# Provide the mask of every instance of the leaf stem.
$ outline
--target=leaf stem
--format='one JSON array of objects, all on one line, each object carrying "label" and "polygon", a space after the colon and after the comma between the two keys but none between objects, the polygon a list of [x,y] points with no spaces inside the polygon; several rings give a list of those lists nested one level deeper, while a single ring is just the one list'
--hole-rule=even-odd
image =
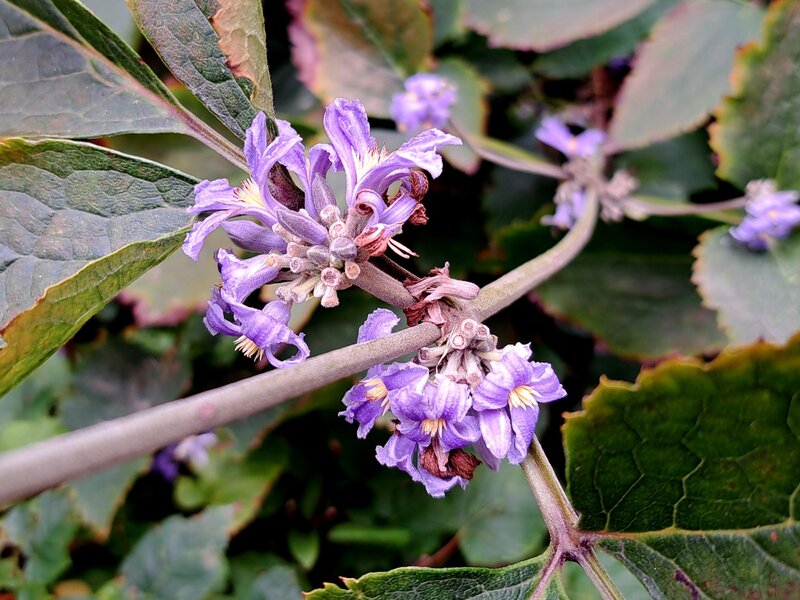
[{"label": "leaf stem", "polygon": [[189,135],[190,135],[219,154],[234,165],[246,172],[249,172],[249,168],[245,160],[242,150],[197,117],[182,107],[175,107],[174,114],[187,126]]},{"label": "leaf stem", "polygon": [[588,545],[583,552],[577,555],[576,560],[594,586],[600,594],[603,600],[624,600],[624,598],[617,588],[604,568],[600,563],[597,556],[592,547]]},{"label": "leaf stem", "polygon": [[477,155],[486,160],[507,168],[523,172],[559,179],[565,179],[566,175],[563,169],[517,147],[503,143],[493,138],[470,134],[454,120],[450,119],[448,128],[456,135],[468,144]]},{"label": "leaf stem", "polygon": [[660,201],[644,197],[634,197],[625,199],[623,209],[634,214],[641,214],[644,219],[650,216],[671,216],[708,215],[725,211],[743,208],[747,201],[746,196],[719,202],[698,204],[690,203],[679,203]]}]

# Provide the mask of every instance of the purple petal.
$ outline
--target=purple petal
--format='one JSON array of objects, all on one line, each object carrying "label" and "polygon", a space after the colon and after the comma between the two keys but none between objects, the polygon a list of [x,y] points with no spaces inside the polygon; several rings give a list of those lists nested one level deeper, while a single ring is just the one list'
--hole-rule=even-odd
[{"label": "purple petal", "polygon": [[501,459],[495,456],[488,448],[482,437],[473,443],[473,446],[478,453],[482,461],[492,470],[497,471],[501,462]]},{"label": "purple petal", "polygon": [[302,152],[302,139],[286,121],[277,120],[279,135],[267,146],[256,147],[255,145],[261,141],[258,132],[254,132],[253,147],[250,151],[248,162],[252,177],[261,192],[262,199],[267,207],[274,209],[282,205],[269,192],[268,176],[271,169],[289,153],[299,147]]},{"label": "purple petal", "polygon": [[338,414],[338,416],[343,416],[348,423],[358,422],[359,426],[357,432],[357,437],[364,439],[369,432],[378,418],[384,414],[385,408],[381,402],[377,401],[371,401],[366,397],[367,387],[363,383],[359,383],[351,388],[345,395],[343,399],[346,409]]},{"label": "purple petal", "polygon": [[499,410],[485,410],[478,413],[480,428],[482,437],[487,448],[496,458],[501,459],[507,455],[511,444],[512,433],[510,419],[506,409]]},{"label": "purple petal", "polygon": [[[289,307],[281,301],[274,301],[267,304],[261,311],[236,303],[231,303],[231,308],[234,315],[241,324],[242,333],[264,351],[266,357],[272,365],[278,368],[302,362],[311,354],[303,339],[303,334],[295,334],[286,324],[289,319]],[[283,361],[276,359],[275,354],[284,343],[296,347],[296,354],[290,359]]]},{"label": "purple petal", "polygon": [[415,480],[423,484],[428,494],[435,498],[439,498],[444,497],[445,493],[457,485],[459,485],[463,488],[467,487],[468,481],[458,476],[456,476],[444,479],[429,473],[424,467],[417,470],[418,476]]},{"label": "purple petal", "polygon": [[402,389],[407,388],[421,393],[422,388],[427,380],[429,373],[427,368],[415,363],[392,363],[384,368],[380,376],[385,385],[390,393]]},{"label": "purple petal", "polygon": [[535,132],[535,136],[539,141],[560,151],[565,155],[569,155],[570,144],[574,143],[574,137],[566,125],[558,117],[548,117],[543,120]]},{"label": "purple petal", "polygon": [[359,100],[348,101],[342,98],[338,98],[326,108],[323,119],[323,125],[334,149],[341,163],[346,176],[346,196],[349,205],[355,196],[356,190],[356,184],[360,176],[359,169],[364,158],[371,152],[377,149],[377,144],[375,140],[370,134],[370,129],[365,109]]},{"label": "purple petal", "polygon": [[549,402],[565,397],[566,393],[552,367],[549,363],[543,363],[533,362],[532,367],[533,371],[531,380],[529,384],[535,391],[538,395],[536,397],[537,402]]},{"label": "purple petal", "polygon": [[182,251],[193,260],[197,261],[203,246],[206,238],[226,220],[231,216],[227,212],[221,211],[210,215],[203,220],[195,222],[184,240],[182,247]]},{"label": "purple petal", "polygon": [[[409,388],[402,388],[395,393],[392,397],[392,412],[402,421],[409,423],[418,423],[429,418],[425,409],[425,395]],[[432,384],[425,385],[425,391],[430,394],[429,388]]]},{"label": "purple petal", "polygon": [[219,268],[224,290],[237,301],[243,301],[254,291],[274,279],[281,268],[268,266],[266,262],[267,256],[260,255],[244,260],[240,259],[230,252],[224,249],[219,249],[215,257]]},{"label": "purple petal", "polygon": [[358,333],[357,342],[361,343],[378,339],[388,336],[401,319],[391,311],[380,307],[371,313],[360,327]]},{"label": "purple petal", "polygon": [[441,433],[440,440],[445,451],[461,448],[476,441],[481,438],[481,432],[478,418],[473,416],[468,416],[459,422],[448,422],[448,426]]},{"label": "purple petal", "polygon": [[411,475],[413,479],[418,477],[418,472],[416,468],[412,463],[412,459],[417,447],[415,443],[399,433],[394,433],[384,447],[376,447],[376,457],[379,463],[388,467],[395,467],[400,469]]},{"label": "purple petal", "polygon": [[464,384],[454,382],[442,375],[436,375],[436,381],[439,382],[437,394],[437,406],[436,413],[434,418],[443,418],[448,422],[457,422],[464,419],[471,405],[471,400],[468,386]]},{"label": "purple petal", "polygon": [[232,323],[225,318],[225,313],[231,310],[229,304],[221,297],[221,291],[217,288],[212,289],[212,296],[208,303],[204,322],[207,328],[212,335],[221,334],[232,336],[239,336],[241,333],[241,328],[238,324]]},{"label": "purple petal", "polygon": [[605,132],[595,129],[588,129],[575,137],[576,145],[573,156],[588,157],[594,155],[599,146],[605,142],[606,138]]},{"label": "purple petal", "polygon": [[513,443],[509,449],[508,454],[508,460],[513,464],[519,464],[526,456],[535,432],[535,427],[538,419],[539,409],[538,405],[534,405],[523,408],[510,407],[511,425],[514,436]]},{"label": "purple petal", "polygon": [[223,228],[234,243],[239,247],[247,251],[266,254],[274,250],[281,252],[285,251],[286,245],[286,241],[272,231],[272,229],[248,220],[238,220],[221,223]]}]

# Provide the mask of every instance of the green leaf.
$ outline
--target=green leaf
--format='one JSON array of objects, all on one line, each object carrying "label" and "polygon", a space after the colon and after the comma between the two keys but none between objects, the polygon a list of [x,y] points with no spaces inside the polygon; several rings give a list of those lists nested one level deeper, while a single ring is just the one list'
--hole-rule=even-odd
[{"label": "green leaf", "polygon": [[[436,71],[454,85],[457,90],[458,98],[451,111],[451,118],[458,123],[460,128],[474,135],[482,135],[485,131],[487,112],[487,104],[485,98],[488,87],[478,74],[467,62],[454,58],[450,58],[441,61]],[[449,146],[442,149],[442,154],[451,165],[469,174],[474,173],[480,165],[481,159],[469,145]]]},{"label": "green leaf", "polygon": [[290,28],[294,62],[298,67],[300,80],[326,104],[337,97],[360,98],[369,114],[378,117],[388,117],[390,98],[401,90],[404,79],[428,66],[433,43],[433,30],[430,18],[419,0],[387,0],[380,2],[365,0],[306,0],[288,5],[295,18]]},{"label": "green leaf", "polygon": [[72,513],[72,506],[65,491],[48,491],[28,502],[16,506],[9,511],[0,525],[4,537],[19,548],[25,557],[24,572],[24,579],[30,582],[49,583],[56,579],[71,563],[69,551],[69,545],[78,530],[78,525]]},{"label": "green leaf", "polygon": [[319,556],[320,544],[319,534],[315,531],[306,532],[302,532],[295,530],[290,530],[288,536],[288,543],[290,552],[293,557],[302,568],[309,571],[315,564]]},{"label": "green leaf", "polygon": [[7,422],[0,430],[0,453],[10,450],[50,438],[66,431],[63,425],[56,417],[41,416],[34,419]]},{"label": "green leaf", "polygon": [[597,543],[629,566],[656,598],[722,597],[793,597],[800,586],[800,558],[797,553],[800,528],[796,520],[800,471],[800,335],[783,348],[764,343],[727,351],[707,366],[696,361],[674,360],[642,373],[635,384],[605,381],[584,402],[584,412],[568,416],[564,431],[569,496],[581,517],[581,529],[600,532]]},{"label": "green leaf", "polygon": [[[183,357],[169,352],[159,356],[146,352],[137,345],[120,341],[114,341],[97,346],[81,359],[75,371],[71,391],[62,399],[60,414],[65,424],[73,430],[119,417],[178,398],[189,385],[189,369]],[[102,539],[107,538],[115,512],[135,479],[149,463],[149,458],[143,457],[89,476],[70,484],[81,519]]]},{"label": "green leaf", "polygon": [[207,19],[212,16],[203,11],[199,2],[195,0],[171,0],[166,4],[158,0],[127,0],[130,9],[143,33],[175,76],[181,81],[234,133],[243,139],[256,113],[249,99],[249,85],[238,81],[226,63],[226,57],[218,46],[219,36]]},{"label": "green leaf", "polygon": [[181,243],[188,217],[184,210],[191,202],[194,181],[181,173],[91,145],[72,142],[7,140],[0,145],[0,288],[0,333],[6,345],[0,349],[0,395],[6,391],[71,337],[89,317],[101,308],[121,289],[174,251]]},{"label": "green leaf", "polygon": [[234,509],[229,531],[238,531],[254,518],[264,499],[275,482],[285,469],[288,461],[288,453],[285,447],[269,444],[260,448],[243,458],[219,444],[209,450],[209,464],[196,469],[196,478],[180,477],[175,489],[175,499],[177,504],[186,510],[194,510],[207,505],[217,506],[232,505]]},{"label": "green leaf", "polygon": [[[642,599],[647,598],[647,591],[639,580],[617,560],[604,553],[598,552],[597,556],[601,564],[624,599]],[[600,593],[577,563],[571,562],[565,562],[561,569],[560,576],[567,595],[570,600],[602,600]]]},{"label": "green leaf", "polygon": [[132,47],[136,46],[137,42],[140,38],[140,33],[124,0],[84,0],[83,3],[100,21],[107,25],[123,40]]},{"label": "green leaf", "polygon": [[625,2],[610,0],[561,0],[554,2],[547,0],[509,0],[500,7],[494,3],[477,0],[467,0],[466,23],[472,28],[488,37],[490,45],[526,50],[546,51],[569,43],[576,40],[596,36],[630,19],[652,4],[656,0],[632,0]]},{"label": "green leaf", "polygon": [[627,169],[636,177],[639,183],[635,194],[682,200],[688,199],[692,193],[714,187],[715,183],[713,166],[710,160],[711,151],[704,131],[684,135],[637,150],[626,152],[615,156],[614,167]]},{"label": "green leaf", "polygon": [[513,562],[532,555],[544,546],[546,529],[533,499],[527,482],[520,469],[516,465],[505,464],[496,472],[482,467],[477,472],[466,493],[462,495],[463,507],[460,512],[463,524],[458,531],[461,551],[469,565],[487,566]]},{"label": "green leaf", "polygon": [[122,598],[161,600],[196,600],[204,597],[223,586],[227,570],[225,551],[228,541],[228,535],[233,515],[233,506],[224,506],[209,509],[191,518],[176,515],[168,518],[157,528],[150,530],[137,544],[123,562],[121,568],[122,582],[118,584]]},{"label": "green leaf", "polygon": [[188,133],[182,108],[157,77],[121,39],[76,0],[0,0],[0,28],[5,32],[0,39],[0,54],[15,58],[3,61],[0,71],[0,136],[96,137],[126,132],[159,132],[168,131]]},{"label": "green leaf", "polygon": [[776,241],[766,252],[753,252],[737,243],[728,235],[726,227],[719,227],[702,235],[694,253],[697,259],[694,266],[693,279],[706,305],[718,311],[718,321],[734,343],[748,343],[762,339],[782,343],[800,328],[800,236],[796,233],[787,239]]},{"label": "green leaf", "polygon": [[728,0],[693,0],[676,6],[655,28],[650,39],[639,49],[633,71],[623,85],[609,130],[611,142],[618,150],[644,146],[693,129],[707,119],[709,113],[731,89],[729,78],[736,47],[757,36],[762,20],[763,11],[752,4],[732,2]]},{"label": "green leaf", "polygon": [[465,28],[463,22],[464,0],[430,0],[430,5],[433,13],[434,35],[434,45],[437,47],[450,40],[462,36],[465,32]]},{"label": "green leaf", "polygon": [[[611,226],[600,226],[589,244],[573,262],[534,291],[547,310],[582,325],[605,342],[611,351],[626,356],[654,358],[676,353],[693,354],[714,350],[726,344],[726,339],[716,326],[714,313],[701,306],[700,298],[690,280],[692,260],[690,253],[694,242],[689,236],[680,236],[639,224],[628,222]],[[498,242],[511,258],[511,264],[516,264],[536,254],[537,249],[544,249],[543,238],[549,237],[548,230],[534,222],[526,226],[512,226],[501,235]]]},{"label": "green leaf", "polygon": [[[420,600],[434,598],[446,598],[450,600],[462,600],[484,598],[495,600],[517,600],[530,597],[536,585],[538,574],[546,564],[549,554],[545,554],[536,558],[501,569],[473,568],[442,568],[438,569],[406,567],[383,573],[370,573],[358,579],[343,578],[346,590],[327,582],[323,588],[315,590],[306,595],[307,600],[377,600],[401,597],[410,600]],[[553,580],[540,598],[548,600],[567,599],[557,582]]]},{"label": "green leaf", "polygon": [[538,57],[533,64],[534,70],[542,75],[554,78],[577,78],[587,76],[595,66],[607,64],[610,59],[631,54],[639,42],[647,36],[653,26],[679,0],[659,0],[637,15],[605,33],[588,39],[576,41],[568,45]]},{"label": "green leaf", "polygon": [[212,19],[212,25],[219,35],[219,47],[227,57],[227,63],[236,76],[248,79],[253,85],[251,100],[256,108],[263,111],[270,117],[274,118],[274,112],[272,88],[266,53],[266,38],[262,5],[261,0],[218,0],[220,8]]},{"label": "green leaf", "polygon": [[69,380],[71,375],[68,360],[62,353],[57,353],[40,366],[34,373],[18,386],[7,394],[0,403],[0,432],[9,422],[31,420],[49,416],[52,412],[58,397],[64,393],[64,382]]},{"label": "green leaf", "polygon": [[716,115],[718,121],[712,128],[712,145],[719,155],[718,175],[744,188],[749,179],[774,178],[782,188],[800,188],[800,127],[797,122],[800,111],[800,72],[796,69],[797,58],[800,53],[800,2],[788,1],[771,3],[765,19],[761,45],[748,46],[738,55],[732,77],[733,93],[724,101]]}]

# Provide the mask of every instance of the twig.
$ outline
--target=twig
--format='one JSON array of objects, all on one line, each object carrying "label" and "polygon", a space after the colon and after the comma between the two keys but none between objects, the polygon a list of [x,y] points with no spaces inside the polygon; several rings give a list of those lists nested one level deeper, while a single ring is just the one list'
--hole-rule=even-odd
[{"label": "twig", "polygon": [[393,306],[404,308],[414,304],[418,301],[412,296],[401,282],[369,262],[365,262],[360,265],[361,269],[360,275],[356,278],[354,284],[383,301]]}]

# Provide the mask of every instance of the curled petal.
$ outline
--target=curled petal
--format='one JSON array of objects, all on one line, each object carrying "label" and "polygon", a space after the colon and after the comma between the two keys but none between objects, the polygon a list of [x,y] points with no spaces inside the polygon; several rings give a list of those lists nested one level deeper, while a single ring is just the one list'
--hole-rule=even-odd
[{"label": "curled petal", "polygon": [[[296,334],[287,325],[289,318],[289,306],[279,301],[274,301],[267,304],[261,311],[236,303],[231,303],[231,310],[237,321],[241,323],[241,333],[258,346],[264,353],[271,364],[278,368],[302,362],[310,355],[310,351],[304,341],[303,334]],[[290,359],[283,361],[276,358],[275,354],[284,343],[294,346],[297,350],[294,356]]]},{"label": "curled petal", "polygon": [[536,402],[548,402],[560,399],[566,396],[566,392],[559,380],[552,367],[549,363],[543,363],[533,362],[531,365],[533,370],[531,380],[529,384],[537,393]]},{"label": "curled petal", "polygon": [[388,336],[399,323],[400,318],[391,311],[383,308],[379,308],[372,312],[367,318],[364,323],[360,326],[357,339],[358,343],[374,340]]},{"label": "curled petal", "polygon": [[411,475],[414,480],[418,480],[419,476],[418,472],[412,461],[417,447],[415,443],[396,431],[385,445],[376,447],[376,458],[380,464],[390,467],[396,467]]},{"label": "curled petal", "polygon": [[475,442],[482,437],[478,418],[473,416],[466,416],[462,421],[456,422],[449,422],[447,427],[443,429],[440,438],[443,449],[447,451],[460,448]]},{"label": "curled petal", "polygon": [[254,291],[274,279],[281,268],[268,266],[266,262],[267,256],[259,255],[249,259],[240,259],[227,250],[219,249],[215,257],[219,268],[224,290],[237,301],[243,301]]},{"label": "curled petal", "polygon": [[513,442],[508,451],[508,460],[513,464],[519,464],[526,456],[535,433],[535,427],[538,419],[539,409],[538,405],[533,405],[522,408],[510,407],[510,417],[513,436]]}]

